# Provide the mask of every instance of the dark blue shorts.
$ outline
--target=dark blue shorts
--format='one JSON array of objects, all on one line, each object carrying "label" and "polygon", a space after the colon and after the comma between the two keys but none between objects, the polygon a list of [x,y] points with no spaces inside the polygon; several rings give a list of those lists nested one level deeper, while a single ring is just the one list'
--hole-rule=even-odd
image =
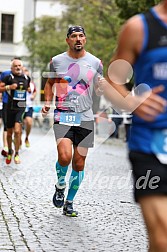
[{"label": "dark blue shorts", "polygon": [[24,118],[29,117],[31,117],[32,119],[33,113],[33,107],[29,107],[28,109],[29,110],[25,112],[24,117]]}]

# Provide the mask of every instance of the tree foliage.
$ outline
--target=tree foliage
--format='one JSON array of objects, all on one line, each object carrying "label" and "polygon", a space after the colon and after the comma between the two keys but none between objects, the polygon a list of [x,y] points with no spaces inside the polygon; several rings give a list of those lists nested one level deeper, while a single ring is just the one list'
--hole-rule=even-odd
[{"label": "tree foliage", "polygon": [[132,16],[137,14],[140,13],[144,12],[150,8],[151,7],[159,3],[161,0],[128,0],[115,0],[116,3],[119,9],[119,17],[123,19],[124,20],[126,20]]},{"label": "tree foliage", "polygon": [[64,34],[62,34],[61,24],[60,20],[54,17],[47,16],[43,16],[42,18],[35,19],[35,20],[31,22],[28,26],[24,27],[23,35],[24,41],[30,53],[29,58],[30,65],[35,68],[37,68],[41,70],[41,72],[47,69],[48,62],[49,62],[52,56],[61,52],[66,49],[66,45],[64,37]]}]

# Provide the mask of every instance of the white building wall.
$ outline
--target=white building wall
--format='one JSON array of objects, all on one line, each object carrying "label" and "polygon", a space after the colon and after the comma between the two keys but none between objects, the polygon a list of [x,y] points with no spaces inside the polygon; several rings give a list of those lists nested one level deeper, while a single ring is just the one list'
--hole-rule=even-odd
[{"label": "white building wall", "polygon": [[15,15],[14,26],[14,43],[20,43],[18,42],[22,41],[22,32],[24,21],[24,11],[23,13],[24,7],[24,0],[4,0],[0,0],[0,14],[11,14]]},{"label": "white building wall", "polygon": [[[10,60],[15,56],[24,56],[28,55],[28,51],[22,41],[23,39],[22,33],[23,31],[23,27],[25,23],[24,18],[24,14],[25,4],[27,0],[0,0],[0,32],[1,30],[1,15],[4,14],[10,14],[14,15],[14,30],[13,43],[8,43],[0,42],[0,72],[9,69],[10,65]],[[33,0],[28,0],[31,1]]]},{"label": "white building wall", "polygon": [[34,6],[35,2],[34,1],[36,0],[21,0],[24,1],[24,26],[27,25],[28,25],[28,23],[32,20],[33,20],[35,15],[34,14]]},{"label": "white building wall", "polygon": [[28,51],[24,44],[23,43],[23,38],[22,34],[23,30],[23,27],[33,20],[36,17],[40,17],[43,15],[57,16],[61,15],[62,11],[63,11],[64,7],[54,0],[4,0],[0,0],[0,35],[1,33],[1,15],[4,14],[11,14],[15,15],[14,24],[14,36],[13,43],[2,43],[0,37],[0,72],[1,72],[7,69],[10,65],[10,59],[14,57],[15,56],[21,57],[26,56],[28,55]]},{"label": "white building wall", "polygon": [[37,18],[42,16],[44,15],[57,16],[61,16],[62,12],[65,8],[65,6],[61,5],[61,4],[54,0],[47,1],[41,0],[37,0],[36,3],[36,16]]}]

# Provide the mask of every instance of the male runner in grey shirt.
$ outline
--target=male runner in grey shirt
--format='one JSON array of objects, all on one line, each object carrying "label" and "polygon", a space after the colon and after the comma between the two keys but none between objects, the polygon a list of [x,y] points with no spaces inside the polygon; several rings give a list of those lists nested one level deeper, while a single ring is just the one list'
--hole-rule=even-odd
[{"label": "male runner in grey shirt", "polygon": [[[56,169],[58,180],[57,184],[55,186],[56,190],[53,198],[53,202],[56,207],[63,207],[63,214],[74,217],[78,215],[77,211],[73,210],[73,200],[84,177],[84,168],[86,156],[87,156],[88,148],[93,147],[94,137],[94,120],[92,108],[93,101],[92,99],[93,87],[98,96],[102,94],[102,91],[98,86],[98,79],[102,77],[103,67],[100,59],[91,54],[84,49],[84,45],[86,44],[86,35],[83,27],[79,26],[73,26],[68,29],[66,41],[69,47],[68,51],[53,57],[50,63],[50,76],[47,81],[44,89],[45,99],[45,104],[42,110],[43,115],[47,114],[50,108],[50,104],[55,93],[56,100],[55,102],[56,108],[54,111],[54,132],[57,143],[58,159],[56,163]],[[64,194],[66,186],[65,178],[69,165],[72,160],[72,170],[69,182],[69,188],[65,203],[64,202]]]}]

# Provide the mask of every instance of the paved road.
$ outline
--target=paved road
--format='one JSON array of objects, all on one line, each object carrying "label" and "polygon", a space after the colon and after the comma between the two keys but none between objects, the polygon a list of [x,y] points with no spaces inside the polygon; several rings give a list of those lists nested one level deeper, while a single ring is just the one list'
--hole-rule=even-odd
[{"label": "paved road", "polygon": [[147,238],[139,207],[134,203],[132,193],[132,177],[130,168],[127,158],[126,144],[121,140],[108,140],[103,144],[104,139],[100,137],[96,137],[96,141],[95,148],[90,151],[86,161],[85,178],[77,195],[75,201],[75,207],[79,212],[78,218],[70,218],[62,215],[62,209],[56,209],[52,203],[52,198],[54,191],[54,185],[56,180],[55,167],[55,161],[57,157],[56,149],[52,129],[45,133],[33,128],[31,139],[31,147],[27,149],[23,146],[21,152],[22,163],[18,166],[13,163],[9,166],[6,166],[3,158],[0,158],[1,165],[0,172],[0,252],[8,252],[12,251],[19,252],[76,252],[86,252],[90,251],[101,252],[119,252],[123,251],[138,252],[147,252]]}]

